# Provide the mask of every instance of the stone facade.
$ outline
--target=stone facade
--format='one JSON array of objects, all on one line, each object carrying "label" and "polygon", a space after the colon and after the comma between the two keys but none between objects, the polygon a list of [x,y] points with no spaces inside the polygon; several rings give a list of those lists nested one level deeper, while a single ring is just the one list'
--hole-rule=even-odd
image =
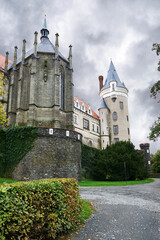
[{"label": "stone facade", "polygon": [[26,41],[23,41],[22,57],[17,60],[17,47],[15,47],[14,59],[13,63],[9,67],[9,75],[10,79],[9,90],[9,107],[8,111],[9,119],[9,125],[24,126],[24,125],[33,126],[57,127],[59,128],[74,129],[73,122],[73,98],[72,65],[72,46],[70,46],[68,61],[59,51],[58,34],[56,36],[55,47],[50,41],[48,37],[49,32],[46,26],[46,20],[42,29],[41,30],[41,42],[37,45],[37,32],[35,32],[35,37],[34,48],[27,52],[25,51],[26,45],[25,47]]},{"label": "stone facade", "polygon": [[16,180],[32,180],[48,178],[74,178],[78,181],[82,180],[81,179],[81,142],[82,138],[81,134],[79,134],[73,131],[63,129],[47,128],[40,128],[38,138],[35,140],[33,149],[27,153],[25,157],[21,160],[14,170],[12,174],[12,178]]}]

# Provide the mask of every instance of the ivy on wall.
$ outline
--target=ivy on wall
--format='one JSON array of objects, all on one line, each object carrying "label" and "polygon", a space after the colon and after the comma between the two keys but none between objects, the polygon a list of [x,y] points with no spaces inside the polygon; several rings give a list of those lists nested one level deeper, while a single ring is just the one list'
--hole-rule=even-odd
[{"label": "ivy on wall", "polygon": [[11,174],[14,168],[27,153],[28,151],[32,149],[35,138],[38,136],[38,128],[34,127],[13,127],[5,130],[0,130],[0,177],[11,177]]}]

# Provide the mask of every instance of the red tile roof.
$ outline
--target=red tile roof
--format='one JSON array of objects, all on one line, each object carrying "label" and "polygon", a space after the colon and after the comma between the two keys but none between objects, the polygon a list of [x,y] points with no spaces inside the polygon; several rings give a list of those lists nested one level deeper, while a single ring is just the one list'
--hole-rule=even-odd
[{"label": "red tile roof", "polygon": [[78,99],[79,105],[81,108],[84,103],[86,113],[89,115],[90,115],[89,112],[89,108],[91,111],[91,116],[97,119],[99,119],[99,117],[90,107],[90,106],[78,98],[74,96],[74,107]]},{"label": "red tile roof", "polygon": [[[0,56],[0,68],[4,69],[5,67],[5,55],[4,57],[1,53]],[[12,62],[9,58],[8,60],[8,65]]]}]

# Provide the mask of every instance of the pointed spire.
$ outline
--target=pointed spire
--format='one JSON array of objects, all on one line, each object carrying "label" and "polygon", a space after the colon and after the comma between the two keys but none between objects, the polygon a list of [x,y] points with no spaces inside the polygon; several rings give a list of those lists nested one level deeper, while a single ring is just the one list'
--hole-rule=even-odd
[{"label": "pointed spire", "polygon": [[59,43],[58,39],[59,35],[57,32],[55,35],[56,36],[55,45],[55,58],[59,57],[58,56],[59,44]]},{"label": "pointed spire", "polygon": [[13,68],[16,68],[17,60],[17,51],[18,47],[16,45],[15,48],[14,55]]},{"label": "pointed spire", "polygon": [[22,55],[22,63],[26,62],[25,61],[25,57],[26,49],[25,51],[26,47],[26,40],[24,38],[23,42]]},{"label": "pointed spire", "polygon": [[34,34],[35,35],[34,44],[34,55],[37,56],[37,38],[38,32],[36,30]]},{"label": "pointed spire", "polygon": [[42,42],[45,38],[48,38],[49,30],[48,32],[47,26],[46,15],[45,15],[43,27],[40,32],[41,32],[41,38],[40,38]]},{"label": "pointed spire", "polygon": [[69,67],[72,68],[72,45],[70,45],[69,48],[69,59],[68,57],[69,63]]},{"label": "pointed spire", "polygon": [[7,72],[8,64],[8,57],[9,53],[7,52],[6,52],[5,65],[5,72]]}]

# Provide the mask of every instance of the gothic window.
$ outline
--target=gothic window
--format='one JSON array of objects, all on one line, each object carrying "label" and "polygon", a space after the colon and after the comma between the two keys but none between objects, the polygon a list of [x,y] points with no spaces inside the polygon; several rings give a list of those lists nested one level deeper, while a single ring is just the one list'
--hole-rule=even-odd
[{"label": "gothic window", "polygon": [[60,70],[59,83],[59,93],[60,107],[62,109],[64,109],[64,70],[62,66],[61,66]]},{"label": "gothic window", "polygon": [[117,120],[117,113],[115,112],[113,112],[113,120]]},{"label": "gothic window", "polygon": [[83,119],[83,128],[90,130],[89,129],[89,121],[87,119]]}]

